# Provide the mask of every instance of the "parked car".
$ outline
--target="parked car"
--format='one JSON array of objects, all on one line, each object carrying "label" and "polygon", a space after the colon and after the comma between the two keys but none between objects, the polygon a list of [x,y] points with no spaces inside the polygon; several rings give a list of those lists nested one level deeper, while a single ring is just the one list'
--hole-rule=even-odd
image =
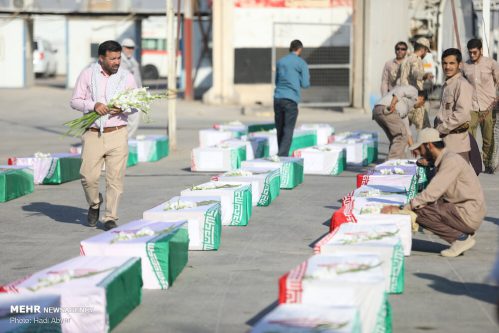
[{"label": "parked car", "polygon": [[55,76],[57,69],[57,61],[56,56],[57,50],[53,48],[49,41],[41,38],[36,38],[33,43],[33,70],[36,76]]}]

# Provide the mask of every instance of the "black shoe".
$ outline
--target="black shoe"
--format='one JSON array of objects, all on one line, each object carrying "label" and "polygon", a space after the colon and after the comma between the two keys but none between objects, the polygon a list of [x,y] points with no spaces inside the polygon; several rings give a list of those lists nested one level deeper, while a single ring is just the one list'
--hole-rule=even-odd
[{"label": "black shoe", "polygon": [[107,231],[117,227],[117,225],[115,221],[113,220],[109,220],[104,223],[104,229]]},{"label": "black shoe", "polygon": [[103,201],[103,198],[101,193],[99,193],[99,207],[97,208],[89,208],[87,218],[87,223],[89,227],[96,227],[98,220],[99,220],[100,206]]}]

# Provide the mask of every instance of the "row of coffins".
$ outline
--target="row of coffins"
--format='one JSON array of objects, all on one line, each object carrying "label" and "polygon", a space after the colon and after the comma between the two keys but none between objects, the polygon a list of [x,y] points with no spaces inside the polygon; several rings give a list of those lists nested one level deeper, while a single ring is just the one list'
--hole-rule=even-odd
[{"label": "row of coffins", "polygon": [[[364,183],[343,198],[341,208],[333,214],[330,233],[315,243],[313,256],[279,278],[279,305],[267,315],[253,328],[252,332],[313,332],[320,331],[343,332],[391,332],[391,310],[387,295],[402,293],[404,289],[405,256],[409,256],[411,251],[413,215],[402,210],[394,214],[381,214],[381,208],[386,205],[404,205],[420,190],[426,185],[427,179],[424,170],[416,166],[414,160],[397,160],[386,162],[377,166],[364,175]],[[413,177],[408,179],[400,175]],[[379,175],[384,177],[369,177]]]},{"label": "row of coffins", "polygon": [[[241,167],[243,161],[250,161],[254,159],[265,158],[276,156],[278,152],[277,132],[273,124],[255,124],[247,125],[237,122],[218,124],[209,129],[203,129],[199,131],[199,147],[193,149],[191,155],[191,171],[212,172],[230,171]],[[334,132],[334,128],[327,124],[305,124],[294,130],[289,155],[308,147],[321,146],[327,144]],[[334,172],[338,173],[344,168],[342,164],[344,157],[341,153],[334,156],[339,162]],[[307,163],[312,165],[316,163],[311,161]]]},{"label": "row of coffins", "polygon": [[[260,165],[238,169],[215,176],[208,182],[185,189],[176,196],[163,203],[143,212],[143,219],[124,224],[80,242],[80,256],[0,287],[0,312],[6,312],[7,316],[0,317],[0,328],[7,327],[9,332],[29,332],[40,327],[34,324],[46,323],[43,330],[69,332],[106,332],[112,329],[136,307],[140,304],[142,289],[169,289],[187,264],[189,250],[217,250],[221,244],[222,226],[244,226],[248,224],[254,206],[269,206],[280,193],[281,187],[294,188],[303,181],[303,159],[289,157],[273,161],[260,161]],[[286,176],[286,182],[281,182],[281,169]]]},{"label": "row of coffins", "polygon": [[[12,157],[8,159],[7,165],[0,166],[0,202],[8,201],[33,192],[34,188],[33,184],[55,185],[79,179],[80,178],[81,156],[82,145],[72,146],[69,153],[43,153],[39,152],[30,157]],[[129,155],[128,153],[127,167],[133,166],[140,162],[155,162],[167,156],[169,147],[168,137],[163,135],[156,135],[140,136],[133,140],[129,140],[128,145]]]}]

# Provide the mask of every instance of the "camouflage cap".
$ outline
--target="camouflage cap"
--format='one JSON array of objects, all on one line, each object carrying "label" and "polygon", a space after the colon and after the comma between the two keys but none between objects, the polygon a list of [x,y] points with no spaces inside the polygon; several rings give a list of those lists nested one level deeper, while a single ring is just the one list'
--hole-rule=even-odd
[{"label": "camouflage cap", "polygon": [[428,39],[424,37],[421,37],[416,40],[416,43],[426,47],[428,50],[429,52],[430,48],[430,43]]}]

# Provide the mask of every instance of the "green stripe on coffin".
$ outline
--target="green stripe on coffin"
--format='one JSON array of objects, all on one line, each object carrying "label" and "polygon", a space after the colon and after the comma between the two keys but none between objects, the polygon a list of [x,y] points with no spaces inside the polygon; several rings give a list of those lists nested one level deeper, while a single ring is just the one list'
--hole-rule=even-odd
[{"label": "green stripe on coffin", "polygon": [[331,172],[331,175],[340,175],[346,168],[347,163],[346,156],[346,151],[344,148],[341,152],[339,157],[335,166]]},{"label": "green stripe on coffin", "polygon": [[215,196],[219,198],[221,205],[222,225],[243,226],[247,225],[252,213],[252,197],[251,184],[246,182],[210,181],[181,191],[181,197],[189,197],[193,196],[200,197]]},{"label": "green stripe on coffin", "polygon": [[137,220],[100,234],[82,241],[80,245],[82,255],[129,256],[142,257],[142,277],[144,289],[167,289],[173,282],[185,265],[187,261],[188,241],[187,230],[183,229],[186,225],[186,221],[164,222]]},{"label": "green stripe on coffin", "polygon": [[136,166],[134,165],[138,164],[138,155],[137,142],[135,141],[130,141],[128,144],[128,152],[127,167]]},{"label": "green stripe on coffin", "polygon": [[308,147],[315,146],[317,143],[317,135],[315,131],[311,130],[295,130],[294,132],[292,141],[289,152],[289,155],[292,155],[295,150]]},{"label": "green stripe on coffin", "polygon": [[136,140],[138,152],[138,162],[154,162],[159,160],[169,155],[169,140],[167,136],[161,135],[149,135],[147,136],[139,135]]},{"label": "green stripe on coffin", "polygon": [[189,250],[217,250],[220,244],[221,230],[221,208],[220,197],[212,196],[201,197],[201,196],[176,196],[157,206],[143,212],[143,220],[169,222],[173,221],[184,220],[188,220],[189,244]]},{"label": "green stripe on coffin", "polygon": [[33,192],[34,188],[33,174],[31,170],[25,167],[9,166],[0,166],[0,202],[5,202],[22,196]]},{"label": "green stripe on coffin", "polygon": [[242,168],[227,172],[221,175],[212,177],[212,180],[226,182],[233,182],[250,183],[251,185],[252,202],[253,206],[267,206],[280,194],[280,170],[276,168],[271,168],[267,169],[259,167],[242,167]]},{"label": "green stripe on coffin", "polygon": [[61,319],[64,323],[63,332],[107,332],[113,328],[135,308],[141,302],[142,290],[141,267],[141,259],[124,256],[115,257],[105,256],[80,256],[58,264],[38,272],[32,275],[1,287],[2,292],[14,292],[20,295],[36,296],[50,294],[59,295],[61,306],[65,308],[78,308],[82,310],[61,312]]},{"label": "green stripe on coffin", "polygon": [[142,293],[141,261],[136,258],[129,260],[126,265],[123,266],[114,271],[98,285],[106,289],[107,311],[109,318],[109,330],[113,329],[135,308],[141,303]]},{"label": "green stripe on coffin", "polygon": [[234,149],[233,147],[231,150],[231,168],[234,169],[240,168],[242,162],[246,160],[246,145],[245,145]]},{"label": "green stripe on coffin", "polygon": [[248,133],[264,131],[268,131],[274,129],[275,129],[275,123],[271,122],[273,123],[265,123],[249,124],[248,127]]},{"label": "green stripe on coffin", "polygon": [[56,161],[56,165],[52,164],[48,174],[43,180],[43,184],[48,185],[52,185],[59,184],[75,180],[80,179],[81,158],[58,158]]},{"label": "green stripe on coffin", "polygon": [[246,188],[241,188],[234,191],[234,208],[232,217],[230,225],[235,226],[246,226],[248,223],[252,213],[252,200],[251,187],[249,186]]},{"label": "green stripe on coffin", "polygon": [[38,153],[31,157],[23,157],[12,159],[15,161],[15,165],[29,167],[33,170],[34,184],[46,184],[48,185],[59,184],[79,179],[80,177],[81,158],[79,154],[65,153],[46,154]]},{"label": "green stripe on coffin", "polygon": [[303,158],[291,157],[281,157],[275,156],[267,158],[251,160],[243,162],[242,167],[273,168],[280,168],[280,189],[291,189],[297,186],[303,182],[304,176],[304,162]]}]

